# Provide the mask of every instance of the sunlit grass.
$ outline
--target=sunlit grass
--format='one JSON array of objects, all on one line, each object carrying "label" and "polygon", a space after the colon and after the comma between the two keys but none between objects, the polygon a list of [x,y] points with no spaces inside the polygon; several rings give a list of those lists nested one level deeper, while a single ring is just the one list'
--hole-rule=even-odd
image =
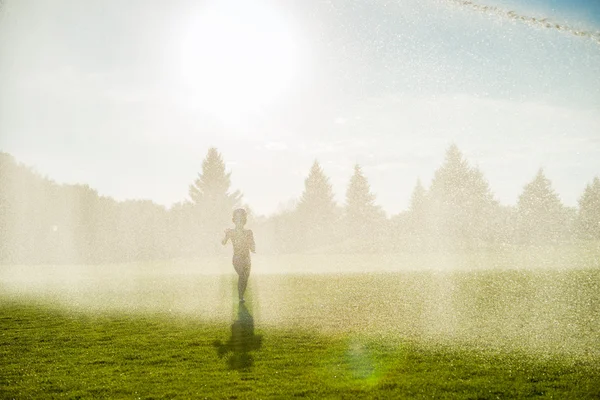
[{"label": "sunlit grass", "polygon": [[[264,274],[258,265],[251,276],[248,296],[260,327],[306,329],[327,334],[347,333],[415,339],[424,342],[460,344],[479,347],[570,354],[600,354],[600,269],[594,263],[592,253],[565,261],[566,268],[559,268],[553,252],[545,259],[534,252],[527,260],[511,269],[492,264],[492,269],[473,261],[485,256],[470,254],[462,259],[457,256],[451,262],[462,267],[422,268],[401,268],[406,259],[397,258],[398,272],[375,271],[364,273],[333,273],[330,264],[348,264],[351,272],[363,264],[367,256],[352,258],[330,256],[329,265],[325,256],[290,256],[294,263],[306,262],[306,270],[316,272],[321,265],[323,273],[287,274]],[[161,313],[194,318],[207,322],[229,323],[234,315],[234,304],[237,297],[235,286],[236,277],[226,259],[222,259],[224,274],[204,274],[202,261],[192,267],[177,262],[133,265],[2,267],[0,297],[16,300],[34,299],[68,309],[89,312],[114,312],[134,314]],[[259,261],[273,265],[285,261],[281,256]],[[391,263],[385,255],[379,261]],[[519,265],[532,265],[532,268],[518,268]],[[584,261],[590,268],[581,267]],[[478,269],[466,265],[480,265]]]},{"label": "sunlit grass", "polygon": [[[426,345],[404,340],[388,340],[352,334],[328,336],[298,329],[250,329],[243,335],[236,335],[229,324],[208,324],[198,320],[164,315],[93,314],[61,311],[36,304],[5,302],[0,308],[1,327],[0,348],[2,363],[0,370],[0,398],[287,398],[296,396],[318,398],[397,398],[401,397],[474,398],[542,397],[551,398],[592,398],[600,395],[600,372],[597,361],[556,356],[536,357],[526,353],[479,350],[459,347]],[[235,343],[220,357],[217,341]],[[260,345],[251,349],[244,348],[250,337],[260,337]],[[249,361],[235,364],[229,360],[247,353]]]},{"label": "sunlit grass", "polygon": [[[328,256],[324,255],[298,255],[256,258],[248,295],[248,312],[239,312],[236,300],[235,278],[227,258],[120,265],[76,266],[0,266],[0,398],[80,397],[85,398],[191,398],[252,398],[305,396],[314,398],[395,397],[501,398],[514,397],[594,398],[600,396],[600,277],[598,247],[590,246],[559,250],[548,248],[460,254]],[[362,265],[378,262],[387,267],[366,269]],[[280,265],[282,273],[265,273]]]}]

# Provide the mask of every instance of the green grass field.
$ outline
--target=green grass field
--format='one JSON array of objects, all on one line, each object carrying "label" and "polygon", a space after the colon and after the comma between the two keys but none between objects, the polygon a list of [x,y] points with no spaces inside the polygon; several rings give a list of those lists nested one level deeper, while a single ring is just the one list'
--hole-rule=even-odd
[{"label": "green grass field", "polygon": [[138,316],[122,315],[89,315],[85,313],[60,311],[32,304],[4,303],[0,309],[2,325],[0,346],[3,363],[0,381],[0,398],[261,398],[272,397],[355,398],[359,397],[378,398],[517,398],[534,397],[583,399],[600,397],[600,369],[594,360],[548,355],[541,357],[526,353],[471,349],[459,346],[427,345],[401,340],[386,340],[358,335],[321,335],[294,329],[260,329],[242,316],[235,327],[204,323],[190,318],[174,318],[163,314]]},{"label": "green grass field", "polygon": [[[249,290],[247,308],[240,308],[235,300],[235,280],[225,259],[201,261],[103,266],[0,266],[0,398],[473,398],[600,398],[600,268],[595,253],[580,253],[561,268],[555,254],[522,255],[532,267],[503,268],[500,260],[491,268],[480,267],[483,254],[445,260],[438,254],[422,263],[438,261],[439,268],[417,268],[411,263],[417,259],[381,256],[380,264],[387,267],[360,273],[362,263],[375,262],[377,257],[292,256],[257,259]],[[275,264],[285,273],[270,273]],[[338,271],[347,264],[349,273]]]}]

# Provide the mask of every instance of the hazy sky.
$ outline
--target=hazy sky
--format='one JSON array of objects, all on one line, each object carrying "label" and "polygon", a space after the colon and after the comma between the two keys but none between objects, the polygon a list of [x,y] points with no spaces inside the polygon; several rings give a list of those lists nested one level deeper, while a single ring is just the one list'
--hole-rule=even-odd
[{"label": "hazy sky", "polygon": [[[444,0],[358,1],[280,1],[4,0],[0,9],[0,148],[58,182],[86,184],[117,199],[143,198],[167,205],[184,200],[210,145],[219,148],[232,172],[233,189],[243,190],[246,202],[258,213],[273,213],[280,204],[299,196],[312,161],[318,158],[331,180],[340,203],[355,162],[361,163],[380,204],[391,214],[405,209],[417,177],[427,186],[448,145],[454,141],[472,163],[480,166],[500,202],[513,205],[524,186],[542,165],[565,204],[574,206],[586,183],[600,173],[600,42],[559,30],[530,25]],[[593,0],[483,0],[478,3],[554,22],[596,34],[600,31],[600,2]]]}]

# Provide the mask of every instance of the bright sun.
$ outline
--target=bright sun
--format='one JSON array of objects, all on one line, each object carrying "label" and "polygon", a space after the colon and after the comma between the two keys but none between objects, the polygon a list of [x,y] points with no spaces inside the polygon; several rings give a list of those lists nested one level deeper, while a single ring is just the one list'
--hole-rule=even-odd
[{"label": "bright sun", "polygon": [[301,59],[297,38],[284,17],[278,14],[277,10],[257,1],[221,1],[210,2],[189,19],[190,26],[186,28],[181,50],[181,75],[192,100],[201,108],[224,120],[240,118],[240,116],[264,112],[292,83],[298,72]]}]

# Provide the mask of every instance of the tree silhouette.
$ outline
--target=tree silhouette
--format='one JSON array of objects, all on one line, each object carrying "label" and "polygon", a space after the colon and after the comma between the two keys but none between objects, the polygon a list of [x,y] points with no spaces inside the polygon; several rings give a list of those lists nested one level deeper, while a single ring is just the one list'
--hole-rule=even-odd
[{"label": "tree silhouette", "polygon": [[482,239],[492,236],[492,231],[487,223],[494,214],[497,204],[481,171],[477,168],[471,168],[456,145],[452,144],[447,150],[444,163],[435,173],[429,192],[430,218],[431,216],[433,234],[439,238],[450,242],[477,243]]},{"label": "tree silhouette", "polygon": [[323,219],[327,220],[333,218],[335,207],[334,197],[331,184],[329,183],[329,179],[324,173],[318,161],[314,161],[308,176],[304,181],[305,186],[297,208],[300,214],[314,220]]},{"label": "tree silhouette", "polygon": [[375,204],[375,197],[370,190],[370,186],[359,165],[355,165],[354,169],[354,173],[350,180],[346,193],[345,221],[348,232],[351,236],[357,236],[363,238],[368,235],[372,236],[377,226],[384,217],[383,213],[380,207]]},{"label": "tree silhouette", "polygon": [[409,225],[410,223],[409,231],[419,237],[426,233],[428,228],[428,216],[429,210],[428,206],[427,191],[423,186],[420,179],[418,179],[412,193],[409,208]]},{"label": "tree silhouette", "polygon": [[470,235],[470,239],[477,239],[481,241],[493,242],[499,239],[502,216],[498,202],[495,198],[484,175],[478,167],[471,168],[470,180],[467,185],[468,194],[466,207],[472,215],[468,224]]},{"label": "tree silhouette", "polygon": [[[388,222],[376,204],[367,179],[357,165],[347,188],[344,213],[347,231],[361,239],[341,243],[340,209],[335,204],[332,187],[318,162],[313,164],[307,177],[301,199],[267,218],[257,218],[255,227],[264,251],[287,253],[318,247],[318,251],[359,251],[383,250],[383,246],[371,246],[376,242],[383,242],[377,229],[391,225],[395,227],[386,241],[394,249],[404,249],[415,244],[434,246],[508,243],[516,238],[525,244],[557,243],[574,235],[585,240],[600,239],[600,180],[597,176],[588,184],[579,200],[579,210],[565,208],[541,169],[525,187],[516,206],[499,206],[493,198],[487,182],[478,168],[470,166],[454,144],[448,148],[444,162],[436,172],[429,191],[417,180],[408,209]],[[147,200],[118,201],[101,195],[87,185],[59,185],[28,167],[19,163],[10,155],[0,151],[0,264],[80,263],[96,263],[188,257],[222,250],[219,241],[222,231],[231,219],[231,209],[240,205],[242,196],[239,191],[230,192],[231,181],[221,156],[215,148],[209,150],[198,177],[190,187],[190,200],[177,203],[169,209]],[[572,219],[577,230],[569,230]]]},{"label": "tree silhouette", "polygon": [[98,195],[97,191],[86,185],[59,185],[41,176],[30,168],[19,164],[9,155],[0,152],[0,239],[0,263],[88,263],[160,259],[173,255],[168,249],[166,226],[168,214],[166,209],[149,201],[130,201],[118,202],[111,198]]},{"label": "tree silhouette", "polygon": [[542,169],[540,169],[533,180],[524,187],[523,192],[518,199],[517,208],[518,225],[517,232],[519,240],[523,243],[534,244],[553,242],[557,242],[564,233],[565,229],[566,217],[565,210],[558,196],[552,188],[550,180],[546,178]]},{"label": "tree silhouette", "polygon": [[579,201],[579,209],[577,217],[577,232],[579,237],[585,239],[600,239],[600,180],[598,177],[594,177],[593,181],[587,185]]},{"label": "tree silhouette", "polygon": [[319,163],[315,160],[304,183],[304,189],[297,207],[296,213],[300,239],[303,243],[299,244],[308,247],[312,247],[324,244],[327,237],[331,235],[336,231],[333,225],[336,221],[336,206],[332,189],[329,179],[324,173]]},{"label": "tree silhouette", "polygon": [[222,233],[223,227],[229,223],[232,210],[241,205],[242,194],[238,191],[230,193],[231,182],[230,177],[231,173],[226,173],[225,164],[221,155],[216,148],[210,148],[202,164],[202,171],[189,189],[189,194],[193,205],[191,219],[192,217],[192,230],[196,231],[191,233],[198,238],[198,243],[204,244],[206,251],[215,252],[219,249],[217,237]]},{"label": "tree silhouette", "polygon": [[229,194],[231,183],[230,179],[231,173],[226,173],[225,164],[220,153],[214,148],[210,148],[202,164],[202,171],[192,185],[190,185],[189,194],[191,199],[194,204],[204,207],[210,207],[225,208],[227,205],[228,214],[232,208],[240,204],[242,196],[239,190]]}]

